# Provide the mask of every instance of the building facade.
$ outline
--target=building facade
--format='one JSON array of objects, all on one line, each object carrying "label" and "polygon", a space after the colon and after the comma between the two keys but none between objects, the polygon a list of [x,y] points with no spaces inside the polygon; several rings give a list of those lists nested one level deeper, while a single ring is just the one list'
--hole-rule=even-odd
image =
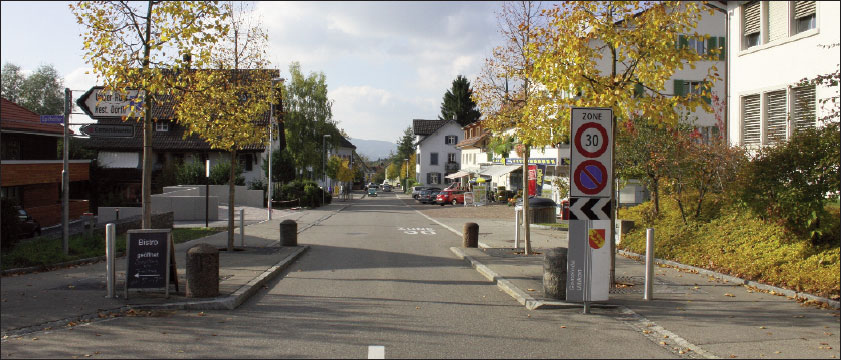
[{"label": "building facade", "polygon": [[800,80],[832,73],[839,70],[839,47],[828,47],[840,43],[840,2],[800,1],[738,1],[727,3],[728,55],[728,139],[731,145],[744,146],[751,150],[787,140],[801,128],[820,126],[817,120],[826,113],[817,100],[839,95],[839,86],[834,88],[797,85]]},{"label": "building facade", "polygon": [[454,181],[446,176],[458,172],[460,167],[461,151],[456,146],[464,134],[456,120],[429,120],[413,119],[413,133],[416,137],[416,181],[422,185],[433,186],[445,186]]},{"label": "building facade", "polygon": [[[63,163],[58,152],[58,140],[63,137],[63,124],[41,124],[39,115],[3,97],[0,109],[0,185],[0,195],[3,201],[12,201],[24,208],[44,228],[61,222],[61,192]],[[70,219],[76,219],[89,210],[88,187],[91,160],[69,160],[70,195],[69,214]]]}]

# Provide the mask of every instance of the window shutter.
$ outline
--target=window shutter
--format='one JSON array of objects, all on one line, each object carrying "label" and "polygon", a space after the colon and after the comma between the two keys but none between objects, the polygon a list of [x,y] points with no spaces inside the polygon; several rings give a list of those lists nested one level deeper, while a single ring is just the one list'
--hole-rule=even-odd
[{"label": "window shutter", "polygon": [[787,120],[786,105],[786,90],[777,91],[766,93],[766,136],[768,144],[774,144],[786,140],[786,124]]},{"label": "window shutter", "polygon": [[711,103],[711,98],[712,94],[711,93],[712,89],[711,88],[711,84],[706,82],[701,89],[705,92],[702,96],[703,101],[705,101],[709,106]]},{"label": "window shutter", "polygon": [[793,112],[794,123],[796,131],[815,127],[816,122],[815,107],[815,87],[813,86],[797,87],[793,89],[793,95],[794,99],[793,106]]},{"label": "window shutter", "polygon": [[431,178],[432,173],[431,175],[431,173],[427,173],[426,176],[427,177],[426,182],[427,184],[431,184],[432,183]]},{"label": "window shutter", "polygon": [[683,96],[686,94],[686,90],[684,87],[684,82],[685,81],[676,79],[675,81],[674,79],[674,95],[679,96]]},{"label": "window shutter", "polygon": [[815,1],[795,1],[795,5],[794,18],[797,19],[811,15],[816,13],[815,6]]},{"label": "window shutter", "polygon": [[747,35],[760,32],[760,1],[754,1],[743,6],[743,36]]},{"label": "window shutter", "polygon": [[742,98],[743,138],[743,145],[760,145],[760,95],[750,95]]},{"label": "window shutter", "polygon": [[642,84],[636,83],[634,86],[634,97],[638,98],[643,96],[644,92],[644,88]]},{"label": "window shutter", "polygon": [[788,36],[789,30],[788,19],[787,15],[788,11],[789,3],[782,1],[768,1],[768,15],[766,19],[768,32],[768,41],[770,42],[785,38]]},{"label": "window shutter", "polygon": [[718,44],[720,48],[719,59],[719,60],[724,61],[726,56],[726,38],[724,37],[719,37],[718,40],[719,38]]},{"label": "window shutter", "polygon": [[678,49],[679,48],[681,49],[689,47],[688,46],[688,40],[686,36],[684,35],[679,35]]},{"label": "window shutter", "polygon": [[712,54],[712,51],[717,48],[717,38],[715,37],[709,37],[707,40],[707,53],[708,55]]}]

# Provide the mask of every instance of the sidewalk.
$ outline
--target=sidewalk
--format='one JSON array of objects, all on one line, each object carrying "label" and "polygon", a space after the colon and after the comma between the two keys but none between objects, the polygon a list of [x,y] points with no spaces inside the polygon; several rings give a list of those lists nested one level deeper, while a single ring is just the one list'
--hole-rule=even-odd
[{"label": "sidewalk", "polygon": [[[611,316],[638,330],[646,337],[680,357],[707,358],[840,358],[840,314],[838,309],[822,309],[815,306],[804,306],[780,294],[776,295],[713,276],[711,272],[699,272],[663,266],[657,267],[652,301],[643,301],[644,263],[619,255],[616,259],[616,282],[621,285],[611,291],[608,303],[595,304],[591,313]],[[456,255],[469,261],[483,275],[529,309],[560,309],[582,312],[582,305],[545,298],[543,294],[543,252],[550,247],[567,247],[567,232],[553,229],[530,228],[533,250],[542,254],[526,256],[514,253],[514,221],[459,218],[430,218],[456,234],[461,245],[461,231],[466,221],[479,224],[479,249],[450,248]]]},{"label": "sidewalk", "polygon": [[274,210],[273,220],[247,225],[243,247],[240,239],[239,228],[235,233],[235,246],[244,250],[231,253],[220,251],[220,294],[217,298],[197,299],[185,297],[185,268],[186,250],[200,243],[207,243],[222,249],[227,246],[227,232],[222,232],[206,237],[175,245],[175,259],[178,270],[178,292],[170,285],[170,297],[166,298],[163,291],[130,292],[128,301],[124,297],[126,258],[122,257],[116,259],[116,299],[106,298],[106,262],[101,262],[45,272],[4,276],[0,290],[0,301],[2,305],[2,335],[6,336],[85,322],[142,309],[234,309],[255,292],[260,291],[265,283],[281,272],[299,256],[307,250],[307,246],[279,247],[279,223],[289,218],[298,222],[298,233],[302,232],[352,203],[347,201],[334,203],[321,208],[306,210]]}]

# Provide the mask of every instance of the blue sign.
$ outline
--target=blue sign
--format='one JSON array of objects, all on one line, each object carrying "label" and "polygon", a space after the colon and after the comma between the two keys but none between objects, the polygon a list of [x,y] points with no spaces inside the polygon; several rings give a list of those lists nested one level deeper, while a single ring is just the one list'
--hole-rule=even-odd
[{"label": "blue sign", "polygon": [[64,115],[41,115],[40,118],[40,122],[43,124],[63,124],[64,122]]},{"label": "blue sign", "polygon": [[[549,165],[553,166],[558,164],[555,158],[529,158],[529,165]],[[516,165],[523,165],[523,158],[506,158],[505,162],[500,158],[494,158],[490,161],[495,164]],[[569,165],[569,159],[562,158],[561,161],[561,165]]]}]

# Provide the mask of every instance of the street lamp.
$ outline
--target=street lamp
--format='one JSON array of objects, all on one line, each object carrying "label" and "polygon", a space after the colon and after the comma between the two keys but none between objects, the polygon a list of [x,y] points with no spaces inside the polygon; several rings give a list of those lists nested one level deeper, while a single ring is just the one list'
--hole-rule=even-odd
[{"label": "street lamp", "polygon": [[323,194],[322,204],[324,204],[325,200],[324,195],[326,184],[326,174],[325,170],[326,156],[326,150],[325,143],[326,139],[331,137],[332,136],[328,134],[324,134],[326,135],[323,135],[323,189],[322,196]]},{"label": "street lamp", "polygon": [[[272,220],[272,194],[273,190],[272,185],[272,152],[273,144],[272,129],[274,125],[274,109],[275,107],[273,103],[270,103],[269,137],[268,172],[268,195],[267,206],[268,220]],[[283,78],[277,77],[272,79],[272,89],[275,90],[278,83],[282,82]],[[283,134],[278,135],[283,137]]]},{"label": "street lamp", "polygon": [[405,158],[404,160],[406,164],[405,178],[404,183],[404,191],[405,193],[408,189],[408,169],[409,171],[408,164],[408,158]]}]

